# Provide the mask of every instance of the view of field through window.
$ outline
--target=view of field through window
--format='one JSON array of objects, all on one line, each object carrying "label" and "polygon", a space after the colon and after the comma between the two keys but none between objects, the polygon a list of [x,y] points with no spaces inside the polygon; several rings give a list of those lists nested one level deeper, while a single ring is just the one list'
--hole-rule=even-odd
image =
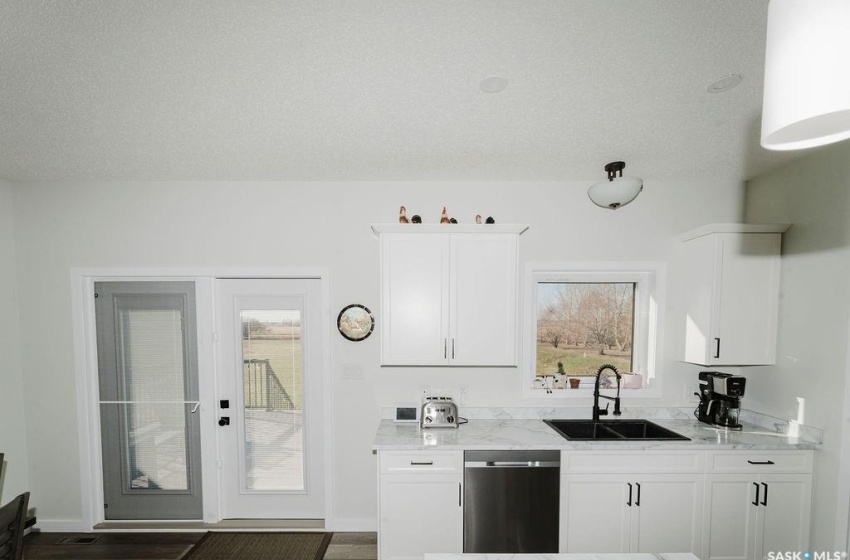
[{"label": "view of field through window", "polygon": [[537,334],[535,376],[541,376],[562,373],[572,376],[584,376],[595,375],[599,367],[605,364],[612,364],[621,372],[628,372],[632,370],[633,337],[634,333],[635,283],[596,283],[538,282],[537,287]]},{"label": "view of field through window", "polygon": [[242,337],[245,457],[244,455],[245,491],[303,491],[305,486],[303,410],[303,356],[301,310],[243,310],[241,316]]}]

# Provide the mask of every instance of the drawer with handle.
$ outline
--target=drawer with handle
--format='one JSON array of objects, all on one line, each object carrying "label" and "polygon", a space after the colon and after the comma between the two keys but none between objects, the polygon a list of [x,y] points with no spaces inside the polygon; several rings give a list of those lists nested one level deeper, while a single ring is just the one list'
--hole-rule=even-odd
[{"label": "drawer with handle", "polygon": [[725,452],[709,452],[707,459],[708,472],[716,473],[731,472],[783,473],[790,472],[812,472],[812,452],[807,450],[795,451],[780,450],[774,451],[754,451],[738,450]]},{"label": "drawer with handle", "polygon": [[463,468],[463,457],[461,451],[430,451],[426,452],[406,451],[384,451],[379,454],[380,470],[383,473],[407,474],[419,472],[428,473],[461,473]]}]

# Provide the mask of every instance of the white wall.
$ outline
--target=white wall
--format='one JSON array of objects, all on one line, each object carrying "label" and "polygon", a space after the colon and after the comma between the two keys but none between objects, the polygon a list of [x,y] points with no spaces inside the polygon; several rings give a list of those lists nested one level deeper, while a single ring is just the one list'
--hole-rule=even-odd
[{"label": "white wall", "polygon": [[[327,266],[331,274],[331,308],[334,315],[345,305],[359,302],[380,313],[378,243],[369,230],[369,223],[395,223],[400,203],[429,222],[435,222],[443,205],[461,222],[470,223],[475,214],[492,215],[501,223],[527,223],[531,229],[520,238],[521,260],[667,260],[677,234],[708,223],[740,220],[743,210],[743,185],[737,182],[647,181],[643,194],[631,205],[615,212],[594,207],[586,195],[587,183],[241,183],[51,184],[17,186],[15,214],[18,231],[18,276],[21,301],[27,302],[21,317],[23,355],[40,357],[40,362],[25,361],[24,378],[30,397],[26,402],[32,488],[43,519],[76,520],[80,514],[76,412],[69,276],[71,267]],[[356,344],[332,333],[332,346],[335,509],[336,528],[376,526],[376,463],[370,447],[382,407],[413,399],[420,386],[456,387],[462,384],[469,389],[467,406],[553,406],[552,402],[522,402],[517,370],[378,368],[380,324],[375,336]],[[683,405],[685,384],[695,389],[698,367],[678,363],[675,344],[665,344],[662,365],[667,376],[663,398],[641,404]],[[366,374],[363,380],[340,380],[341,364],[361,364]],[[673,341],[672,321],[667,321],[667,336]],[[668,306],[675,308],[675,297],[668,296]],[[591,404],[571,401],[562,406]]]},{"label": "white wall", "polygon": [[823,449],[817,452],[813,500],[812,550],[847,550],[847,511],[850,500],[850,467],[846,451],[842,461],[841,443],[850,435],[849,411],[844,408],[848,363],[848,321],[850,317],[850,143],[845,142],[814,153],[750,182],[747,189],[746,220],[752,222],[794,223],[783,239],[782,267],[777,366],[742,370],[748,380],[746,407],[784,418],[796,418],[799,398],[805,399],[805,423],[825,429]]},{"label": "white wall", "polygon": [[23,384],[18,317],[18,300],[16,286],[16,266],[14,236],[14,215],[13,188],[7,183],[0,181],[0,427],[0,452],[5,454],[5,466],[0,463],[0,505],[28,488],[27,450],[24,429],[24,413]]}]

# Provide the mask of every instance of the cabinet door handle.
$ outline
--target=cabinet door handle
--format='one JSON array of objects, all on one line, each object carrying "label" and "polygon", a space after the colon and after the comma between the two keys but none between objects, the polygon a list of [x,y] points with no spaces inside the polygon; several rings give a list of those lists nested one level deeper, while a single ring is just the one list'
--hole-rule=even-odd
[{"label": "cabinet door handle", "polygon": [[752,484],[754,485],[756,489],[754,502],[753,500],[752,504],[758,507],[759,503],[760,488],[758,484],[759,483],[754,482]]},{"label": "cabinet door handle", "polygon": [[632,505],[632,497],[633,487],[632,483],[627,483],[629,488],[629,496],[627,504],[630,508]]},{"label": "cabinet door handle", "polygon": [[455,357],[455,340],[453,337],[452,342],[452,354],[451,356],[453,360]]},{"label": "cabinet door handle", "polygon": [[714,358],[720,358],[720,338],[715,338],[716,345],[716,349],[715,353]]},{"label": "cabinet door handle", "polygon": [[756,461],[748,460],[747,462],[752,465],[772,465],[776,464],[771,460],[761,461]]},{"label": "cabinet door handle", "polygon": [[761,483],[764,487],[764,495],[762,500],[761,505],[766,506],[768,505],[767,501],[768,497],[768,484],[766,483]]},{"label": "cabinet door handle", "polygon": [[433,461],[422,462],[418,462],[412,461],[410,463],[411,466],[432,466],[434,465]]},{"label": "cabinet door handle", "polygon": [[444,339],[444,359],[447,359],[447,339]]},{"label": "cabinet door handle", "polygon": [[462,483],[458,482],[458,506],[462,508]]},{"label": "cabinet door handle", "polygon": [[640,505],[641,490],[641,486],[640,483],[636,483],[637,491],[636,499],[635,501],[635,505],[639,507]]}]

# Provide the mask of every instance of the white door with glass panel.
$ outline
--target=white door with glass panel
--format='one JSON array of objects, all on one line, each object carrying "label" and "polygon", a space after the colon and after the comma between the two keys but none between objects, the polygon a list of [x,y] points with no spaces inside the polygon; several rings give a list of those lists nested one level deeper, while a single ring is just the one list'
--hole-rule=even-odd
[{"label": "white door with glass panel", "polygon": [[324,519],[323,459],[322,454],[323,427],[322,422],[321,282],[313,279],[225,279],[216,281],[217,315],[217,369],[221,515],[222,519],[243,518]]}]

